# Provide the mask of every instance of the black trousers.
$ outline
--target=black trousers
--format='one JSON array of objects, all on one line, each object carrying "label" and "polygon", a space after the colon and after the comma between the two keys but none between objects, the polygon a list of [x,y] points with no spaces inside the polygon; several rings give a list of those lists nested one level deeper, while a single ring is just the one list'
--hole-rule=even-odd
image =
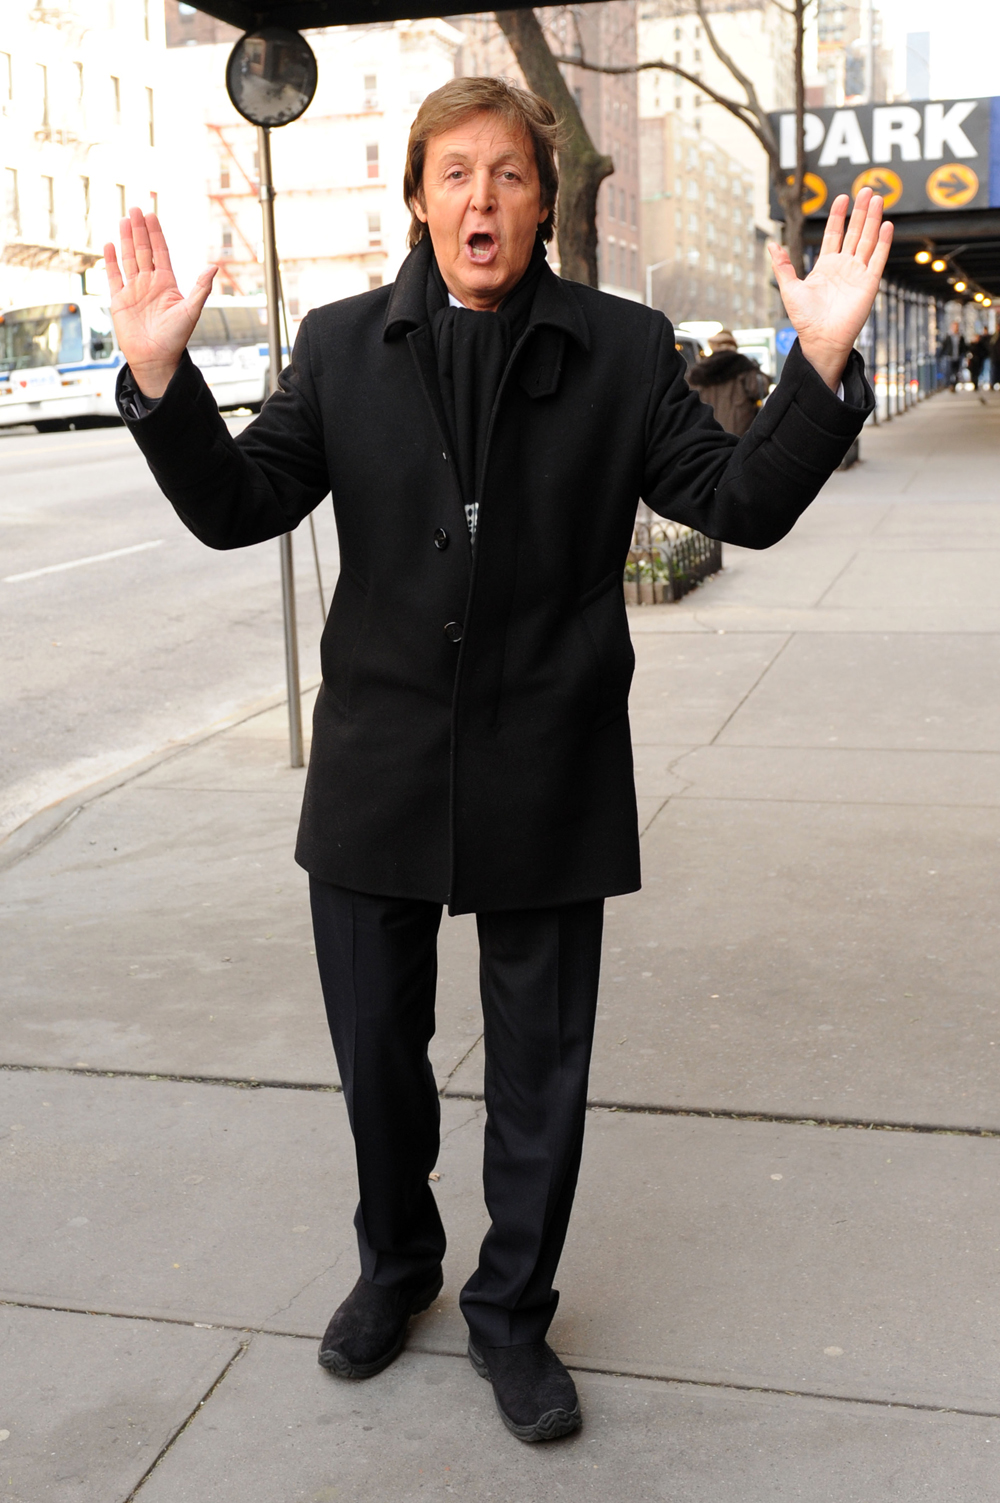
[{"label": "black trousers", "polygon": [[[461,1292],[461,1307],[476,1343],[500,1346],[543,1340],[559,1300],[552,1286],[567,1230],[580,1164],[600,964],[603,900],[563,907],[477,914],[486,1058],[484,1192],[492,1224],[481,1246],[479,1265]],[[427,1051],[433,1033],[440,904],[359,894],[310,879],[317,961],[356,1151],[360,1198],[355,1218],[363,1277],[388,1285],[432,1275],[445,1254],[445,1234],[428,1177],[438,1155],[440,1103]]]}]

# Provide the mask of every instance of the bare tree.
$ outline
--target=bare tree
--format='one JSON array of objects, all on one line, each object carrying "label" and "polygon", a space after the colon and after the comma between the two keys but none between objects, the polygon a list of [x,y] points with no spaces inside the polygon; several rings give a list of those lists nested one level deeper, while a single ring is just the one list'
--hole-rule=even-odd
[{"label": "bare tree", "polygon": [[568,60],[555,57],[533,10],[495,11],[496,18],[531,89],[551,104],[561,124],[562,138],[559,153],[560,179],[558,210],[558,237],[561,275],[596,287],[598,283],[596,208],[600,183],[615,170],[612,158],[596,150],[576,102],[560,70],[559,63]]},{"label": "bare tree", "polygon": [[785,217],[784,241],[798,276],[804,275],[803,239],[804,215],[802,205],[806,196],[804,129],[805,103],[803,56],[805,17],[810,0],[768,0],[794,21],[795,121],[795,168],[790,176],[782,165],[780,144],[752,81],[720,44],[708,17],[704,0],[692,0],[692,7],[699,17],[712,50],[746,97],[742,101],[725,95],[709,86],[698,76],[664,59],[627,65],[608,65],[589,62],[581,56],[554,55],[554,63],[610,74],[621,74],[657,70],[671,73],[689,82],[743,123],[756,138],[768,157],[771,181]]}]

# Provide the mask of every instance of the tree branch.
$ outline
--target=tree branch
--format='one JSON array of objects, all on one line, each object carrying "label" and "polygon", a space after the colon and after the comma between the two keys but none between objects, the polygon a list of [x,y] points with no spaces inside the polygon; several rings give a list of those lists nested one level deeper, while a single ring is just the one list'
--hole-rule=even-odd
[{"label": "tree branch", "polygon": [[778,156],[778,147],[766,112],[762,107],[751,79],[739,69],[736,63],[721,46],[712,28],[704,8],[704,0],[695,0],[697,13],[705,31],[707,40],[718,59],[746,93],[748,109],[753,115],[759,127],[758,135],[772,159],[776,160]]},{"label": "tree branch", "polygon": [[705,84],[703,80],[679,66],[662,60],[624,65],[606,65],[591,63],[579,57],[556,55],[554,59],[557,63],[585,70],[615,75],[627,74],[650,70],[667,71],[694,85],[715,102],[735,116],[753,133],[769,157],[776,163],[778,158],[777,145],[769,126],[767,135],[762,129],[751,105],[730,99]]}]

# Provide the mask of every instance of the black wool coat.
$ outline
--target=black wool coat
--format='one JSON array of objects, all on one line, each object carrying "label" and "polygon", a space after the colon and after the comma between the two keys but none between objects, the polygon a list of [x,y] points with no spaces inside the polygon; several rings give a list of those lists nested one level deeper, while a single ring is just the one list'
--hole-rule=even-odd
[{"label": "black wool coat", "polygon": [[332,491],[342,568],[322,641],[322,675],[297,850],[299,864],[328,882],[364,892],[448,902],[453,912],[550,906],[635,890],[641,882],[627,702],[634,661],[621,580],[639,497],[660,514],[735,544],[762,549],[782,538],[839,463],[874,406],[859,355],[851,355],[840,402],[795,346],[774,393],[742,441],[726,434],[687,383],[670,324],[660,312],[542,272],[527,328],[515,346],[494,406],[473,551],[441,404],[425,297],[430,248],[426,239],[406,260],[395,284],[311,311],[301,324],[290,365],[257,419],[234,440],[197,368],[186,356],[163,397],[146,417],[126,419],[161,488],[191,532],[216,549],[242,548],[293,529]]}]

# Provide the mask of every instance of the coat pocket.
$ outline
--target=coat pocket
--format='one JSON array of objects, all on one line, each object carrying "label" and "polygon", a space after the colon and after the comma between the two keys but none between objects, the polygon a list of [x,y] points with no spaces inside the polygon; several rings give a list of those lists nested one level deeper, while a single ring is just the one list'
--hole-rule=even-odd
[{"label": "coat pocket", "polygon": [[615,572],[605,578],[579,599],[578,606],[596,661],[596,684],[593,698],[595,725],[600,726],[627,712],[629,691],[635,662],[626,613],[621,572]]},{"label": "coat pocket", "polygon": [[324,688],[345,712],[349,711],[352,670],[363,627],[368,597],[368,587],[354,572],[342,565],[338,581],[321,641],[321,665]]}]

